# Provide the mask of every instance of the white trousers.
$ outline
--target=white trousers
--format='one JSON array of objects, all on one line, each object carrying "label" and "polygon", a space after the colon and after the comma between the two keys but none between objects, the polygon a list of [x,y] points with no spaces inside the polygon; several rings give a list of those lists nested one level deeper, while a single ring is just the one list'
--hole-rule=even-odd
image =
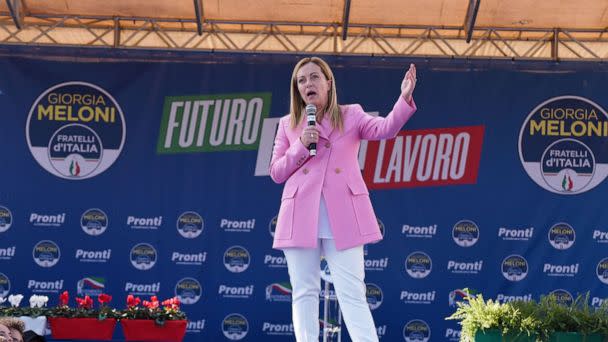
[{"label": "white trousers", "polygon": [[288,248],[283,250],[288,264],[288,270],[292,287],[292,318],[297,342],[319,342],[319,334],[320,256],[324,255],[330,270],[339,305],[342,312],[347,329],[353,342],[378,342],[375,325],[366,298],[366,288],[364,280],[364,257],[363,246],[340,251],[336,250],[333,239],[319,239],[317,248]]}]

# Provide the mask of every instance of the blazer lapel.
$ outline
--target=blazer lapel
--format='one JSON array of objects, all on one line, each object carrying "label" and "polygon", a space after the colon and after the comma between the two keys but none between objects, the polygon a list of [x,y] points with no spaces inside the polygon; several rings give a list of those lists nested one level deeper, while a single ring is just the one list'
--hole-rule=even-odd
[{"label": "blazer lapel", "polygon": [[304,117],[300,122],[293,130],[295,137],[295,138],[299,139],[302,134],[302,132],[304,128],[307,123]]},{"label": "blazer lapel", "polygon": [[[334,128],[329,135],[329,140],[331,141],[335,141],[341,139],[346,133],[352,129],[353,129],[353,125],[355,124],[348,113],[344,112],[342,114],[343,122],[343,126],[342,130],[338,129],[339,128]],[[342,110],[346,111],[346,110],[343,106]]]},{"label": "blazer lapel", "polygon": [[333,131],[330,120],[328,118],[324,118],[321,123],[321,124],[316,125],[319,131],[320,137],[329,140],[330,135]]}]

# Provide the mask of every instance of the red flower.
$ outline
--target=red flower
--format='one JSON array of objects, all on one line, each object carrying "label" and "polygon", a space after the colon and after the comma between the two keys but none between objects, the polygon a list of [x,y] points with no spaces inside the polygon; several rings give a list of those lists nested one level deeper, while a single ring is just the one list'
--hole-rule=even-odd
[{"label": "red flower", "polygon": [[69,301],[69,295],[68,291],[64,291],[64,292],[60,294],[59,299],[59,305],[62,306],[67,306]]},{"label": "red flower", "polygon": [[89,309],[91,309],[93,305],[93,300],[87,295],[83,298],[78,298],[77,296],[76,300],[80,308]]},{"label": "red flower", "polygon": [[173,297],[162,302],[162,305],[167,309],[179,309],[181,303],[177,297]]},{"label": "red flower", "polygon": [[103,293],[98,296],[98,300],[101,305],[107,304],[112,300],[112,296],[107,294],[103,294]]},{"label": "red flower", "polygon": [[144,300],[143,303],[144,306],[149,309],[155,309],[159,307],[159,302],[157,296],[152,296],[151,299],[151,301]]},{"label": "red flower", "polygon": [[159,304],[159,302],[157,301],[150,302],[150,301],[145,300],[144,299],[143,304],[146,308],[153,309],[158,308]]},{"label": "red flower", "polygon": [[128,295],[127,300],[127,307],[131,308],[134,307],[138,306],[140,304],[141,300],[139,297],[135,297],[132,295]]}]

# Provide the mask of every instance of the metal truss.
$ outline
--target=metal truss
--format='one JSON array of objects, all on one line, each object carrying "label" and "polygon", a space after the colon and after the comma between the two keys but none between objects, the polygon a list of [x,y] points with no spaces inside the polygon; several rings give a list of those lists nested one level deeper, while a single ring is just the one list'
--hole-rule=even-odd
[{"label": "metal truss", "polygon": [[[47,46],[66,46],[115,48],[273,53],[309,53],[343,55],[357,55],[508,59],[608,61],[608,29],[597,30],[568,29],[564,28],[548,29],[474,27],[472,32],[466,32],[463,27],[362,25],[351,23],[347,26],[336,23],[240,22],[204,20],[178,20],[151,18],[64,16],[27,16],[22,19],[19,30],[10,14],[0,14],[0,44]],[[470,34],[470,43],[466,41]]]}]

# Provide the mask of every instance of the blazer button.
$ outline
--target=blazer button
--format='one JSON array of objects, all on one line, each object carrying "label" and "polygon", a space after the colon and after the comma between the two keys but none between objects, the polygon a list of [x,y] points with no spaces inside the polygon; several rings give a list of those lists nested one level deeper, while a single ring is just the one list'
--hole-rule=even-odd
[{"label": "blazer button", "polygon": [[308,174],[309,170],[306,168],[304,168],[302,172],[305,174]]},{"label": "blazer button", "polygon": [[326,148],[330,148],[331,144],[328,142],[326,142],[325,145]]},{"label": "blazer button", "polygon": [[335,171],[336,175],[337,174],[341,173],[342,170],[340,168],[336,168]]}]

